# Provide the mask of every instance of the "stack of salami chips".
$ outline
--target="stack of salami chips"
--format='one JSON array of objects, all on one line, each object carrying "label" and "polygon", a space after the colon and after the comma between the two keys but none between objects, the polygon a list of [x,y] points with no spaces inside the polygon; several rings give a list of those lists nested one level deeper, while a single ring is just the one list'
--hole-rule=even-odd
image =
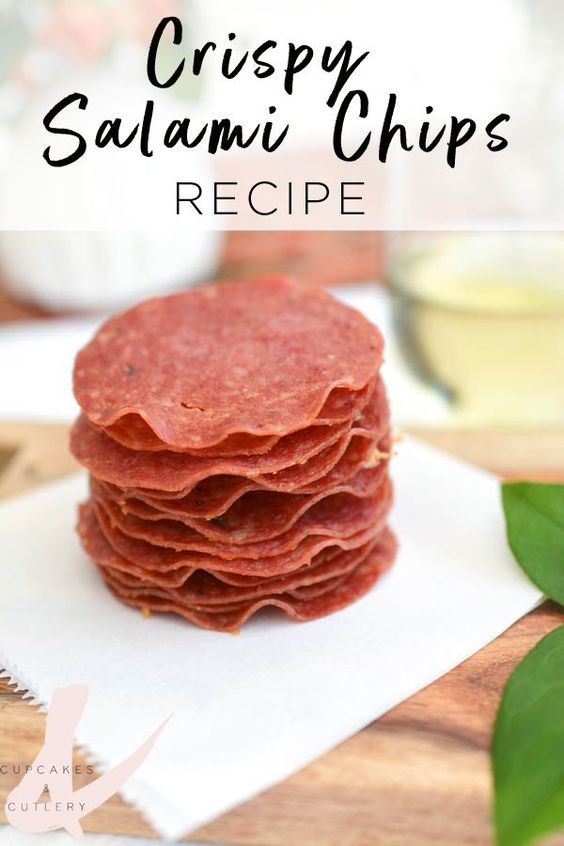
[{"label": "stack of salami chips", "polygon": [[356,312],[342,305],[327,293],[279,277],[208,286],[144,302],[110,319],[76,358],[73,389],[83,412],[72,429],[72,453],[90,473],[90,498],[81,508],[78,528],[83,547],[95,563],[106,585],[120,600],[145,612],[173,612],[202,627],[232,632],[263,606],[276,606],[297,620],[311,620],[345,607],[367,592],[393,560],[397,543],[386,524],[393,496],[388,471],[390,440],[388,403],[379,373],[383,342],[376,328]]}]

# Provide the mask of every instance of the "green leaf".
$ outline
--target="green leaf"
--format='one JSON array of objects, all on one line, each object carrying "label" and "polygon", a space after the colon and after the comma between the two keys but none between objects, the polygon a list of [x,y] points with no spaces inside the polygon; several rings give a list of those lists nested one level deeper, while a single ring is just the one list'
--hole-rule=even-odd
[{"label": "green leaf", "polygon": [[550,598],[564,606],[564,485],[554,484],[540,484],[528,482],[504,483],[502,489],[502,497],[506,520],[509,545],[517,561],[533,582]]},{"label": "green leaf", "polygon": [[564,827],[564,625],[543,639],[513,672],[505,689],[495,725],[492,748],[495,790],[495,818],[498,846],[521,846]]}]

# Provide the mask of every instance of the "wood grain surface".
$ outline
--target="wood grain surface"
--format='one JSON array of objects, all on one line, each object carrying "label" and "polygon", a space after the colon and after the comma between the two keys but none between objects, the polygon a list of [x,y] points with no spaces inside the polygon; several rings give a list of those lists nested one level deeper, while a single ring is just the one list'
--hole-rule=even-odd
[{"label": "wood grain surface", "polygon": [[[488,748],[492,725],[503,684],[516,663],[544,635],[564,621],[562,610],[547,603],[477,654],[296,775],[192,834],[189,839],[242,846],[486,846],[493,842],[489,818],[491,795]],[[564,479],[564,431],[419,431],[415,433],[435,445],[509,478]],[[74,465],[67,452],[65,426],[0,425],[0,497],[5,497],[71,471]],[[0,762],[10,764],[30,762],[43,742],[44,716],[10,689],[6,681],[0,683]],[[150,836],[154,834],[138,813],[116,797],[83,820],[85,830]],[[18,777],[0,775],[0,805]],[[553,846],[564,846],[564,835],[546,841]]]}]

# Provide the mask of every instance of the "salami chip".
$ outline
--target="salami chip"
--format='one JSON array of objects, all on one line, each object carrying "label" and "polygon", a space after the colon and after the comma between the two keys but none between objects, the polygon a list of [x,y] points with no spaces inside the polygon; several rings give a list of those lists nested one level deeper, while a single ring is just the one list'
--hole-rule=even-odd
[{"label": "salami chip", "polygon": [[359,500],[346,494],[339,494],[322,500],[308,510],[288,530],[268,539],[251,542],[244,539],[239,543],[230,538],[224,538],[222,542],[211,539],[197,530],[181,522],[172,520],[148,521],[130,513],[126,514],[114,503],[94,495],[94,503],[104,511],[113,526],[129,537],[140,539],[159,547],[170,548],[178,552],[186,551],[203,552],[225,559],[242,558],[265,559],[293,551],[304,539],[314,536],[326,536],[336,539],[346,538],[358,533],[377,519],[387,518],[391,504],[391,484],[386,477],[373,497]]},{"label": "salami chip", "polygon": [[94,563],[105,585],[124,603],[148,611],[175,613],[193,624],[218,631],[232,631],[261,609],[272,605],[296,620],[312,620],[338,610],[363,595],[393,562],[397,542],[387,526],[393,495],[389,472],[392,442],[388,403],[380,372],[382,341],[378,331],[362,317],[321,292],[273,277],[249,282],[209,286],[144,303],[109,320],[76,359],[73,386],[82,411],[71,432],[71,451],[90,474],[90,499],[79,510],[78,531],[83,548]]},{"label": "salami chip", "polygon": [[364,560],[347,576],[329,590],[318,596],[302,599],[286,594],[265,597],[222,607],[218,605],[213,613],[209,607],[194,607],[156,592],[139,592],[134,589],[126,588],[105,573],[103,577],[110,590],[123,602],[143,610],[174,613],[203,628],[235,632],[250,617],[262,608],[272,606],[280,609],[298,621],[314,620],[344,608],[364,595],[390,566],[395,556],[396,548],[395,538],[389,531],[371,550]]},{"label": "salami chip", "polygon": [[340,460],[350,446],[359,450],[359,464],[368,459],[379,437],[383,435],[387,422],[386,418],[367,419],[373,410],[368,410],[353,424],[339,424],[331,429],[330,435],[324,434],[325,427],[309,428],[306,435],[293,434],[291,444],[286,438],[265,454],[217,459],[176,452],[145,452],[128,450],[95,428],[81,415],[71,431],[71,450],[78,461],[97,478],[128,488],[187,493],[200,482],[214,475],[229,475],[255,479],[266,489],[291,491],[312,483],[332,469]]},{"label": "salami chip", "polygon": [[232,588],[250,589],[252,597],[268,592],[275,593],[277,587],[285,590],[315,584],[346,575],[360,561],[374,541],[350,550],[342,550],[338,548],[322,550],[312,561],[310,566],[280,577],[261,578],[217,571],[212,574],[200,569],[180,568],[164,572],[146,569],[138,566],[115,551],[104,535],[96,518],[92,505],[88,503],[80,507],[78,530],[84,550],[99,566],[113,571],[114,576],[130,586],[157,585],[161,587],[182,588],[197,595],[198,601],[214,603],[249,597],[230,592]]},{"label": "salami chip", "polygon": [[[378,466],[358,472],[350,482],[339,486],[335,489],[313,494],[298,494],[291,496],[272,491],[256,490],[249,492],[239,498],[219,515],[214,514],[204,517],[194,516],[189,505],[186,509],[186,500],[148,500],[144,498],[125,496],[124,492],[114,486],[92,481],[91,486],[94,494],[117,504],[124,515],[130,514],[148,521],[174,520],[182,522],[212,540],[225,543],[244,543],[270,539],[288,530],[310,509],[327,498],[341,496],[341,501],[347,502],[347,498],[363,498],[375,496],[386,475],[386,462],[382,461]],[[191,495],[187,495],[189,504],[191,500]]]},{"label": "salami chip", "polygon": [[91,511],[89,515],[81,515],[83,542],[99,568],[105,569],[112,578],[126,587],[152,590],[155,586],[168,589],[170,596],[194,605],[219,605],[253,599],[266,595],[300,590],[304,592],[306,588],[327,589],[352,571],[365,556],[376,540],[350,551],[342,551],[326,558],[320,557],[320,561],[307,568],[286,575],[253,581],[246,584],[230,584],[216,574],[211,574],[201,570],[188,573],[182,582],[163,582],[157,585],[152,576],[142,575],[130,568],[130,562],[118,556],[104,538]]},{"label": "salami chip", "polygon": [[270,277],[248,282],[204,286],[199,289],[146,301],[110,319],[76,358],[73,380],[75,396],[86,417],[96,426],[110,429],[125,417],[139,416],[159,440],[175,450],[202,449],[217,445],[231,435],[282,436],[311,425],[334,389],[362,390],[376,374],[382,359],[383,341],[376,327],[355,311],[340,304],[326,292],[299,285],[281,277]]},{"label": "salami chip", "polygon": [[207,552],[192,549],[178,551],[168,547],[159,547],[143,539],[126,534],[113,524],[103,508],[96,504],[94,507],[99,526],[111,547],[122,556],[141,569],[167,572],[181,568],[185,571],[200,569],[213,573],[218,572],[228,572],[248,576],[270,577],[291,572],[303,567],[309,567],[317,555],[326,549],[335,547],[346,550],[355,549],[369,542],[383,528],[385,519],[376,517],[371,523],[352,535],[342,538],[327,536],[306,536],[295,548],[288,552],[258,559],[246,557],[242,554],[237,558],[222,558],[214,554],[211,549]]},{"label": "salami chip", "polygon": [[[209,519],[222,514],[242,496],[251,491],[268,491],[259,481],[237,477],[221,476],[213,476],[197,484],[189,492],[183,491],[172,493],[156,490],[123,488],[102,482],[105,490],[110,492],[112,498],[118,501],[132,497],[140,499],[155,507],[173,511],[177,507],[187,516],[202,516]],[[296,496],[312,494],[316,495],[344,491],[356,492],[359,486],[365,484],[369,473],[376,470],[380,475],[386,471],[391,447],[391,438],[387,433],[377,444],[375,448],[370,447],[367,452],[364,444],[359,444],[358,448],[350,447],[331,472],[325,478],[292,491]],[[366,467],[360,466],[363,459],[366,459]]]}]

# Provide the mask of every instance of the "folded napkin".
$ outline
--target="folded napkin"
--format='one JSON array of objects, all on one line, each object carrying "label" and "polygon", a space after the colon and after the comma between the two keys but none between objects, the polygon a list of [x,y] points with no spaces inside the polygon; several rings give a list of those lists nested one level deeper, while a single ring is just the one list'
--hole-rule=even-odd
[{"label": "folded napkin", "polygon": [[114,766],[139,745],[169,714],[173,715],[144,764],[123,790],[125,798],[135,803],[164,838],[185,834],[293,773],[474,653],[538,603],[540,594],[515,565],[505,542],[498,483],[493,476],[409,439],[400,444],[393,466],[397,503],[392,521],[402,544],[396,565],[367,596],[339,613],[314,622],[299,625],[273,610],[252,619],[237,636],[199,630],[177,618],[154,615],[147,619],[110,596],[80,548],[74,530],[76,504],[86,492],[86,479],[81,474],[0,505],[1,570],[0,583],[0,664],[42,703],[48,703],[55,687],[82,682],[90,688],[90,699],[78,731],[77,742],[89,749],[102,768]]}]

